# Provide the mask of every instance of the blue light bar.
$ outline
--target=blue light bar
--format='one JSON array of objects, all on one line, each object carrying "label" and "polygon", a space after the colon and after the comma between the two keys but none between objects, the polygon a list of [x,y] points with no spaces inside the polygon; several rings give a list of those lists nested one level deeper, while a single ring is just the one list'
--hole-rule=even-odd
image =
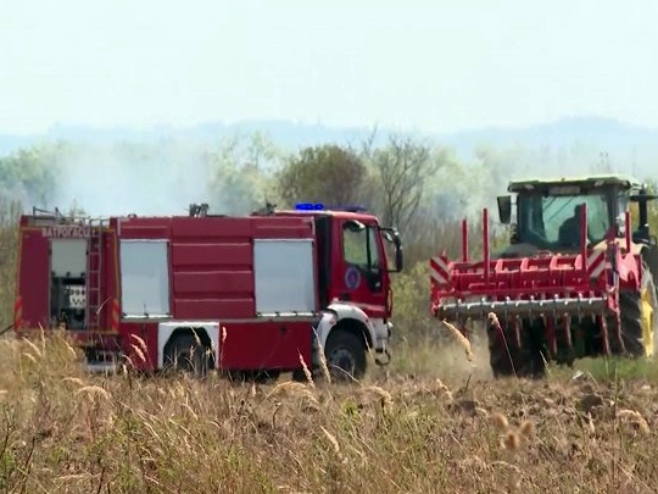
[{"label": "blue light bar", "polygon": [[324,210],[324,205],[320,203],[316,204],[310,203],[299,203],[295,204],[295,209],[298,210],[303,211]]}]

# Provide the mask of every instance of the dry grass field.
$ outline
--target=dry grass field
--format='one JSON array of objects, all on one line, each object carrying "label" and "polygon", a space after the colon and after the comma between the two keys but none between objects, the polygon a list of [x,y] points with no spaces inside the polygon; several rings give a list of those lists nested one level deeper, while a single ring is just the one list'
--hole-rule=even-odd
[{"label": "dry grass field", "polygon": [[138,493],[144,492],[225,493],[375,493],[616,492],[655,492],[658,485],[657,451],[658,389],[652,364],[607,364],[603,361],[580,364],[586,372],[574,380],[574,369],[552,369],[549,379],[537,382],[490,379],[483,350],[476,346],[470,362],[461,347],[398,349],[397,362],[391,369],[372,368],[367,381],[357,384],[279,382],[268,386],[236,385],[212,375],[202,382],[186,378],[138,378],[128,372],[112,377],[89,376],[82,370],[78,353],[61,337],[31,342],[0,340],[0,490],[7,492]]}]

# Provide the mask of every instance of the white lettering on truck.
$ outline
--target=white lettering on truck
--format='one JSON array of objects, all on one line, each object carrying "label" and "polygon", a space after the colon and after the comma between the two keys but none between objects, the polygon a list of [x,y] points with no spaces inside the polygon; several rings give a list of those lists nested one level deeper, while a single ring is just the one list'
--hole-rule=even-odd
[{"label": "white lettering on truck", "polygon": [[90,238],[90,227],[74,226],[49,226],[43,228],[42,232],[44,237],[51,238]]}]

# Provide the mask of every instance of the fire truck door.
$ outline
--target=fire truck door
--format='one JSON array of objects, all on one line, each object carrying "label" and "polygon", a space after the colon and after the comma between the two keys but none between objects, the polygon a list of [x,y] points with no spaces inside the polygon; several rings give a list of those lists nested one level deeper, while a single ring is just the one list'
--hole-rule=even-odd
[{"label": "fire truck door", "polygon": [[[343,221],[341,240],[342,254],[336,270],[337,279],[334,284],[338,289],[338,299],[354,302],[358,305],[366,305],[376,312],[385,313],[388,295],[385,286],[386,271],[382,266],[382,260],[380,255],[378,238],[379,234],[376,225],[368,225],[352,220]],[[375,317],[380,314],[370,314]]]}]

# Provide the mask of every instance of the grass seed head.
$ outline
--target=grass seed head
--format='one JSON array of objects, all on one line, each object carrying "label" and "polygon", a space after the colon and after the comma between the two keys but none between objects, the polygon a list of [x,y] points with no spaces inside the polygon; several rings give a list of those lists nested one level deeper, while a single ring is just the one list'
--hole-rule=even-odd
[{"label": "grass seed head", "polygon": [[618,411],[617,416],[620,419],[624,420],[634,429],[645,434],[650,434],[650,428],[645,418],[638,412],[634,410],[627,409],[623,409]]},{"label": "grass seed head", "polygon": [[501,441],[501,445],[503,449],[514,452],[519,450],[521,446],[521,438],[517,432],[513,431],[509,431],[504,436]]},{"label": "grass seed head", "polygon": [[314,388],[315,384],[313,380],[312,374],[307,365],[302,355],[298,351],[299,360],[302,366],[303,371],[309,385]]},{"label": "grass seed head", "polygon": [[443,324],[448,328],[451,334],[455,339],[459,345],[463,348],[466,354],[467,360],[472,363],[475,357],[472,351],[471,345],[468,339],[464,336],[460,330],[450,323],[443,319]]},{"label": "grass seed head", "polygon": [[508,420],[505,415],[499,412],[492,414],[492,420],[496,428],[500,431],[504,431],[508,430],[509,426],[509,424]]},{"label": "grass seed head", "polygon": [[521,425],[519,430],[522,436],[529,439],[529,438],[533,438],[535,434],[535,423],[529,420],[525,420]]}]

